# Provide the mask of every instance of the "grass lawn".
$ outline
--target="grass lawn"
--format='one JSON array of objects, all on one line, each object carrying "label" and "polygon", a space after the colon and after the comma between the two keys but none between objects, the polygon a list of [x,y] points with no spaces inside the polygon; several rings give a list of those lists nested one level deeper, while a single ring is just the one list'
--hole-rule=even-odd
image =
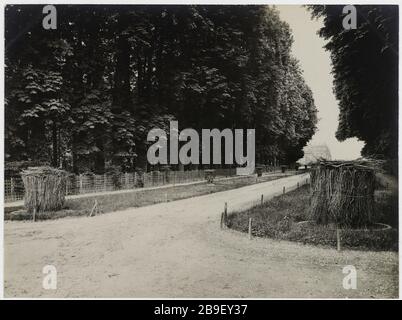
[{"label": "grass lawn", "polygon": [[[309,207],[310,195],[309,186],[304,186],[299,189],[277,197],[261,205],[242,212],[234,212],[228,216],[228,227],[243,232],[248,232],[248,223],[250,216],[252,219],[252,232],[254,236],[302,242],[301,243],[336,247],[336,232],[333,225],[323,226],[318,226],[308,222],[304,224],[302,221],[309,220]],[[381,231],[372,229],[370,230],[352,231],[343,229],[341,232],[341,242],[343,248],[369,250],[398,250],[398,199],[396,194],[382,190],[376,191],[376,211],[378,215],[377,222],[390,225],[392,229]]]},{"label": "grass lawn", "polygon": [[[84,198],[66,200],[65,208],[56,212],[48,212],[39,214],[36,216],[39,220],[60,218],[68,216],[85,216],[89,215],[94,204],[95,199],[98,201],[99,211],[101,213],[111,212],[126,209],[132,207],[140,207],[168,201],[172,201],[238,188],[256,183],[256,176],[247,176],[245,177],[239,177],[235,179],[217,180],[213,184],[203,183],[190,185],[174,186],[150,190],[145,190],[137,189],[132,192],[122,193],[114,193],[93,197],[88,196]],[[32,216],[24,210],[19,210],[11,212],[5,211],[5,220],[25,220],[32,219]],[[266,175],[258,178],[257,183],[265,182],[285,177],[286,175],[280,174],[278,175]]]}]

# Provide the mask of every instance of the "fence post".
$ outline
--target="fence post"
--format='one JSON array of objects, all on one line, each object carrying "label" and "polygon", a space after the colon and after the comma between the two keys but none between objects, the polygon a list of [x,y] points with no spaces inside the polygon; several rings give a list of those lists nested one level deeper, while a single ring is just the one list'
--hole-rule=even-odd
[{"label": "fence post", "polygon": [[11,198],[12,200],[16,200],[15,192],[14,179],[15,178],[11,177],[10,182],[10,186]]},{"label": "fence post", "polygon": [[261,194],[261,207],[263,204],[263,194]]},{"label": "fence post", "polygon": [[337,226],[336,232],[337,240],[337,250],[338,252],[341,251],[341,239],[340,234],[340,230]]},{"label": "fence post", "polygon": [[80,194],[83,193],[83,185],[82,176],[83,175],[79,174],[79,184]]},{"label": "fence post", "polygon": [[225,202],[224,211],[224,225],[227,226],[227,202]]},{"label": "fence post", "polygon": [[105,174],[103,175],[104,181],[104,191],[107,191],[107,175]]},{"label": "fence post", "polygon": [[248,229],[249,240],[253,239],[252,238],[252,219],[250,216],[249,220],[249,224]]},{"label": "fence post", "polygon": [[222,212],[221,215],[220,225],[220,229],[223,229],[224,223],[224,212]]},{"label": "fence post", "polygon": [[285,194],[285,186],[283,186],[283,194]]}]

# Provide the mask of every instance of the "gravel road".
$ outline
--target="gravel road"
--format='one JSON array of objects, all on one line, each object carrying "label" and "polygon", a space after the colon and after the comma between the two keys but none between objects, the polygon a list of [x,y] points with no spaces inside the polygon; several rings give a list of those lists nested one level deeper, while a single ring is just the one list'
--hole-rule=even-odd
[{"label": "gravel road", "polygon": [[[6,297],[156,297],[162,298],[177,297],[220,297],[247,298],[346,297],[389,298],[398,296],[398,255],[393,252],[344,251],[339,253],[331,248],[316,247],[289,242],[254,238],[250,241],[246,235],[230,230],[220,230],[219,223],[224,203],[228,203],[229,211],[247,207],[259,201],[262,193],[266,199],[283,192],[283,187],[289,190],[305,182],[308,176],[299,175],[227,191],[183,200],[105,214],[89,218],[70,218],[32,223],[28,222],[5,221],[5,233],[4,292]],[[46,290],[42,288],[43,275],[42,268],[46,265],[54,265],[57,269],[57,290]],[[354,265],[357,271],[357,289],[345,290],[341,284],[345,275],[341,272],[345,265]]]}]

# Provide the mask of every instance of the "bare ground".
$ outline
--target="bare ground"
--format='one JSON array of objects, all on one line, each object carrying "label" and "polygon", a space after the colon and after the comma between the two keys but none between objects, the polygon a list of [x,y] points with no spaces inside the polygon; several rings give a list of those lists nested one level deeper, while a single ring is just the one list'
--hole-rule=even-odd
[{"label": "bare ground", "polygon": [[[5,222],[5,280],[4,291],[6,297],[158,297],[162,298],[181,297],[231,297],[235,298],[304,297],[341,297],[391,298],[398,296],[398,255],[394,252],[344,251],[339,253],[331,248],[314,247],[290,242],[254,238],[250,240],[244,234],[219,228],[220,216],[224,202],[228,202],[229,210],[245,208],[260,200],[261,194],[267,199],[282,192],[283,185],[288,189],[306,180],[305,174],[209,195],[139,208],[110,213],[90,218],[70,218],[39,222]],[[58,290],[43,290],[42,285],[42,267],[48,264],[56,266],[58,274]],[[345,290],[342,285],[343,274],[342,270],[345,265],[354,265],[357,270],[357,290]]]}]

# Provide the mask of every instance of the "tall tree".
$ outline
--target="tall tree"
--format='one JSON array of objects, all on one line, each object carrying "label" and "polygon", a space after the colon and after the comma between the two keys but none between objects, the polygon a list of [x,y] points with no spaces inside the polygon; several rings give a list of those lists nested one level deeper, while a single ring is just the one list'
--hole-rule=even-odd
[{"label": "tall tree", "polygon": [[42,6],[23,6],[9,5],[6,10],[6,160],[50,160],[54,166],[62,165],[77,172],[87,171],[103,172],[115,164],[127,170],[146,163],[147,134],[153,126],[166,129],[171,119],[177,119],[181,128],[191,127],[197,130],[204,128],[255,128],[257,136],[256,147],[258,161],[266,163],[275,161],[293,162],[315,130],[316,119],[314,102],[295,60],[289,55],[292,39],[289,27],[281,21],[275,9],[264,6],[73,6],[58,6],[58,25],[56,30],[44,30],[41,25]]},{"label": "tall tree", "polygon": [[334,91],[339,102],[340,109],[339,124],[336,136],[341,141],[351,137],[356,137],[366,143],[362,153],[367,156],[375,156],[385,158],[397,158],[398,152],[398,19],[398,7],[389,5],[362,5],[356,6],[357,18],[357,29],[344,30],[342,22],[346,14],[343,13],[343,6],[325,5],[327,6],[309,6],[313,17],[322,17],[324,24],[319,33],[324,38],[328,41],[325,48],[331,52],[334,78]]}]

